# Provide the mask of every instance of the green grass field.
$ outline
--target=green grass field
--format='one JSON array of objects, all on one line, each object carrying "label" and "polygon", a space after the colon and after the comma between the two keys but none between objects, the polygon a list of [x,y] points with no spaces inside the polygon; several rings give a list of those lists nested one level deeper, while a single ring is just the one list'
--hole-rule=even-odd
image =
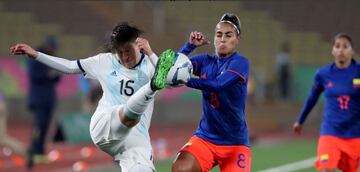
[{"label": "green grass field", "polygon": [[[280,143],[267,143],[269,144],[262,143],[252,146],[252,170],[250,171],[256,172],[275,167],[287,164],[304,160],[316,156],[316,152],[317,144],[316,139],[312,140],[294,140],[284,141]],[[172,160],[165,161],[159,161],[155,163],[158,172],[169,172],[171,168],[171,164]],[[312,172],[316,171],[313,166],[313,163],[311,163],[309,168],[304,169],[295,171],[299,172]],[[108,168],[99,170],[102,171],[112,172],[113,171],[118,171],[118,169],[113,169],[114,167],[111,169]],[[218,166],[216,167],[210,172],[219,172]]]}]

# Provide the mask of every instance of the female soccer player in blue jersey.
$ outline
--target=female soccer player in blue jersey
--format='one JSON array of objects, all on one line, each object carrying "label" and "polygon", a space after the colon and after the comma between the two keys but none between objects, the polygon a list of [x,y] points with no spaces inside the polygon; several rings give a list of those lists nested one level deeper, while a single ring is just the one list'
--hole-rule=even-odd
[{"label": "female soccer player in blue jersey", "polygon": [[301,134],[302,126],[311,110],[315,105],[321,93],[325,91],[325,110],[323,116],[323,120],[320,131],[320,136],[318,144],[318,158],[315,165],[319,171],[328,172],[335,172],[337,168],[345,172],[358,172],[360,156],[360,64],[353,59],[354,51],[354,44],[351,37],[345,33],[340,33],[335,36],[332,50],[332,54],[335,58],[333,63],[320,68],[317,72],[314,78],[314,84],[300,115],[294,125],[293,128],[295,134]]},{"label": "female soccer player in blue jersey", "polygon": [[[251,164],[251,154],[247,127],[245,119],[245,105],[247,94],[247,87],[249,71],[249,64],[248,59],[235,51],[240,42],[241,26],[238,17],[232,14],[226,13],[216,25],[214,38],[215,54],[204,54],[194,55],[191,59],[194,69],[194,74],[200,78],[192,78],[186,86],[201,90],[203,98],[202,116],[198,128],[195,133],[180,151],[172,167],[172,172],[201,172],[199,171],[207,172],[218,164],[222,172],[232,172],[236,171],[245,172],[249,172]],[[202,32],[191,32],[189,40],[180,51],[186,55],[193,51],[197,47],[204,45],[209,44]]]}]

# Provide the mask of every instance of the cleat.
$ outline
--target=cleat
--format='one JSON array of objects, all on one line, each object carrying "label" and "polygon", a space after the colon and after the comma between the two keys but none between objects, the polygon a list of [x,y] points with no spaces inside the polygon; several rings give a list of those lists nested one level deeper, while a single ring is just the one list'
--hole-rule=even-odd
[{"label": "cleat", "polygon": [[31,170],[35,164],[49,164],[51,161],[46,155],[42,154],[35,154],[29,151],[26,158],[27,158],[26,161],[26,166],[28,170]]},{"label": "cleat", "polygon": [[41,154],[34,154],[33,156],[33,160],[35,164],[47,164],[51,162],[48,158],[47,155]]},{"label": "cleat", "polygon": [[174,64],[175,60],[175,53],[173,50],[169,49],[165,51],[164,51],[158,61],[156,66],[155,73],[151,80],[151,89],[154,91],[163,89],[166,85],[167,81],[167,75],[170,69]]}]

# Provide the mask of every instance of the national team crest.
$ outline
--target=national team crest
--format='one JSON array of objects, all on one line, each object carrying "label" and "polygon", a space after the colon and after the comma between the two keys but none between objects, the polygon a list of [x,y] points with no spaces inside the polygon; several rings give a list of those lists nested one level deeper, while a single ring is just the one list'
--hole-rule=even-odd
[{"label": "national team crest", "polygon": [[354,78],[353,81],[353,88],[360,88],[360,78]]},{"label": "national team crest", "polygon": [[188,147],[192,145],[192,141],[188,141],[183,147],[184,148]]},{"label": "national team crest", "polygon": [[320,162],[325,162],[329,160],[329,155],[327,154],[322,154],[320,157]]}]

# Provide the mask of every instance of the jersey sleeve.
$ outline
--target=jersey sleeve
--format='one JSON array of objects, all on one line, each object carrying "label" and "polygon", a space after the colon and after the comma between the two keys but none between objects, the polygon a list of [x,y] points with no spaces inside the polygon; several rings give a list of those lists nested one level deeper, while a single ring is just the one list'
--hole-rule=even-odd
[{"label": "jersey sleeve", "polygon": [[203,62],[207,59],[207,55],[205,54],[198,54],[200,55],[195,55],[190,58],[190,60],[193,66],[193,74],[197,76],[200,76],[201,71],[203,64]]},{"label": "jersey sleeve", "polygon": [[228,66],[226,71],[229,72],[233,73],[239,76],[240,78],[240,82],[243,83],[247,82],[249,77],[249,67],[250,69],[249,61],[245,58],[238,58],[236,59],[231,61]]},{"label": "jersey sleeve", "polygon": [[80,69],[83,73],[85,77],[85,78],[90,79],[97,79],[97,71],[99,71],[99,67],[101,66],[100,61],[101,54],[95,56],[83,59],[81,59],[77,60],[77,65],[78,65]]},{"label": "jersey sleeve", "polygon": [[221,74],[216,78],[212,79],[192,78],[186,85],[189,87],[207,91],[220,91],[232,85],[240,83],[244,83],[247,81],[249,68],[249,64],[247,60],[231,60],[229,64],[228,68]]},{"label": "jersey sleeve", "polygon": [[179,50],[179,52],[184,54],[188,56],[196,47],[196,46],[188,42],[186,42],[183,47]]},{"label": "jersey sleeve", "polygon": [[[155,53],[150,56],[152,57],[147,57],[146,55],[146,58],[144,60],[146,64],[147,70],[146,70],[147,72],[146,73],[148,78],[151,79],[155,72],[155,69],[158,58],[158,57]],[[156,60],[155,66],[154,63],[155,61],[153,60]]]},{"label": "jersey sleeve", "polygon": [[318,100],[319,96],[320,96],[324,89],[324,85],[323,87],[321,76],[319,70],[315,75],[312,88],[310,93],[305,103],[297,120],[297,121],[299,124],[303,124],[305,121],[308,115],[316,104]]},{"label": "jersey sleeve", "polygon": [[215,79],[210,79],[196,78],[192,78],[185,84],[189,87],[201,90],[208,91],[220,91],[227,88],[227,87],[240,82],[237,82],[241,79],[239,76],[233,73],[229,72],[225,72]]}]

